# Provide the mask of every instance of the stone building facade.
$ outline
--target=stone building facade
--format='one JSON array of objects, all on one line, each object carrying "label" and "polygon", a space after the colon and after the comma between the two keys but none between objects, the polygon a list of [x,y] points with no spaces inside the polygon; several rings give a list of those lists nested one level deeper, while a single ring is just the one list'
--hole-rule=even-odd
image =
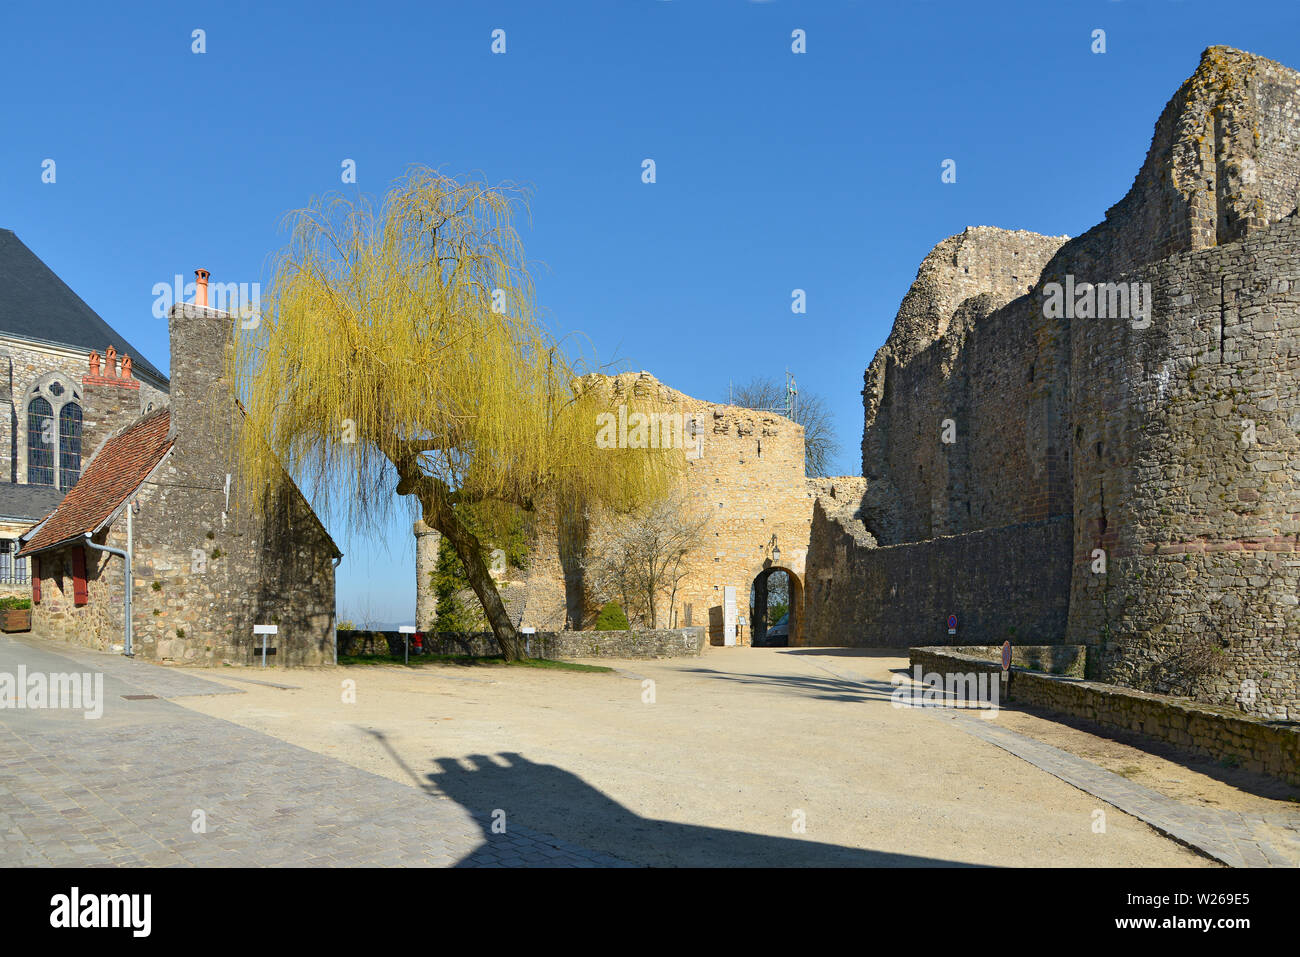
[{"label": "stone building facade", "polygon": [[[1300,218],[1300,74],[1254,55],[1215,46],[1161,114],[1147,158],[1127,196],[1108,211],[1104,221],[1075,240],[975,227],[942,243],[925,259],[889,338],[865,374],[863,464],[866,488],[859,507],[837,515],[818,509],[813,526],[807,638],[816,644],[884,646],[1071,642],[1089,645],[1092,677],[1160,690],[1177,690],[1179,675],[1198,674],[1197,695],[1270,717],[1300,718]],[[957,616],[956,636],[948,635],[948,615]]]},{"label": "stone building facade", "polygon": [[[28,563],[17,555],[19,535],[46,515],[78,480],[83,465],[107,434],[106,425],[130,420],[167,402],[168,379],[92,310],[10,230],[0,229],[0,595],[26,595],[30,588]],[[88,362],[91,353],[101,356],[101,366],[92,378]]]},{"label": "stone building facade", "polygon": [[211,665],[254,662],[254,624],[276,625],[278,633],[268,641],[279,665],[320,665],[334,661],[335,568],[342,555],[290,477],[268,491],[259,511],[240,501],[231,451],[244,417],[229,388],[226,362],[237,318],[201,304],[180,304],[170,312],[171,376],[166,403],[141,416],[131,381],[105,375],[93,358],[79,385],[89,400],[87,420],[105,435],[80,478],[51,514],[24,535],[22,555],[32,562],[33,632],[104,649],[125,649],[127,578],[123,556],[94,546],[132,554],[130,634],[132,654],[161,662]]}]

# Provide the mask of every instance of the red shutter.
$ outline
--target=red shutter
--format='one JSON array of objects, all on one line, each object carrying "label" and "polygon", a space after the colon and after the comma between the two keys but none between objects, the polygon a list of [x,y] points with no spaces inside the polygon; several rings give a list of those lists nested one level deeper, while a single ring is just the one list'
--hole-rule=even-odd
[{"label": "red shutter", "polygon": [[74,547],[71,554],[73,570],[74,604],[78,606],[85,605],[88,600],[88,594],[86,574],[85,551],[83,547]]},{"label": "red shutter", "polygon": [[40,557],[33,556],[30,560],[31,564],[31,574],[32,596],[33,604],[39,604],[41,601],[41,578]]}]

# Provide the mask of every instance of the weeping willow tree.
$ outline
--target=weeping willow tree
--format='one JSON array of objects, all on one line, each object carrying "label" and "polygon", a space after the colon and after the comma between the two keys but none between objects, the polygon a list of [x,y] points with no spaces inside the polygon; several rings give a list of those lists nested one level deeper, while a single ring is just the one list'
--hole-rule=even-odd
[{"label": "weeping willow tree", "polygon": [[623,507],[660,495],[684,465],[677,450],[615,447],[597,441],[597,417],[609,411],[610,393],[595,387],[538,322],[533,285],[513,218],[527,211],[527,195],[515,188],[460,181],[416,167],[376,205],[364,199],[324,197],[289,217],[290,241],[274,262],[259,324],[237,336],[229,372],[246,410],[246,426],[236,438],[239,480],[251,491],[276,480],[282,464],[302,485],[323,517],[341,512],[351,529],[365,532],[402,505],[444,536],[455,550],[506,659],[521,658],[522,645],[487,568],[485,544],[518,520],[519,513],[578,502]]}]

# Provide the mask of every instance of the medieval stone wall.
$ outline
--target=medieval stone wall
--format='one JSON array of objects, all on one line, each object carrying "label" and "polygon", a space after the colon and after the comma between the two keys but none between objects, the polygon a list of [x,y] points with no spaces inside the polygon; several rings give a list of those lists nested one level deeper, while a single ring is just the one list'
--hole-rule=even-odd
[{"label": "medieval stone wall", "polygon": [[[1047,479],[1042,472],[1045,438],[1039,434],[1045,375],[1027,376],[1038,360],[1040,344],[1025,297],[1040,270],[1065,239],[977,226],[942,242],[926,257],[896,319],[894,330],[869,367],[864,380],[863,475],[868,479],[862,519],[882,543],[895,544],[1026,520],[1026,506]],[[945,421],[953,424],[945,437]]]},{"label": "medieval stone wall", "polygon": [[[800,612],[813,506],[818,497],[857,504],[863,489],[861,478],[805,478],[803,428],[778,414],[703,402],[666,387],[647,373],[626,373],[607,381],[616,406],[621,395],[652,399],[661,408],[699,417],[703,435],[698,456],[687,456],[682,483],[690,516],[705,520],[700,546],[687,555],[684,574],[674,602],[664,596],[657,609],[658,627],[704,626],[710,643],[725,643],[724,599],[727,586],[735,587],[737,616],[736,644],[750,644],[757,626],[751,619],[750,597],[755,578],[768,569],[779,568],[791,574],[791,599]],[[585,587],[581,570],[586,529],[583,521],[570,516],[567,523],[552,514],[541,519],[529,554],[522,624],[548,632],[589,626],[600,603]],[[425,578],[430,567],[428,560],[417,560],[417,579]],[[801,614],[791,637],[793,643],[800,642]],[[772,562],[774,542],[781,555],[779,565]]]},{"label": "medieval stone wall", "polygon": [[1151,283],[1155,304],[1149,328],[1114,318],[1075,324],[1072,340],[1076,434],[1074,567],[1070,637],[1098,649],[1099,677],[1154,690],[1171,690],[1166,673],[1177,669],[1191,642],[1207,644],[1210,658],[1203,694],[1211,700],[1240,703],[1244,710],[1276,717],[1300,713],[1300,345],[1300,219],[1292,216],[1239,242],[1177,256],[1137,271],[1136,280]]},{"label": "medieval stone wall", "polygon": [[[961,621],[977,621],[1001,599],[1003,627],[978,638],[1001,641],[1006,626],[1039,621],[1037,640],[1089,644],[1102,677],[1142,685],[1205,671],[1196,694],[1274,717],[1294,716],[1300,708],[1297,601],[1297,473],[1300,469],[1297,345],[1300,231],[1291,215],[1300,199],[1300,74],[1251,54],[1215,46],[1165,107],[1134,185],[1099,225],[1073,240],[976,229],[944,241],[925,259],[888,340],[866,372],[863,465],[868,487],[859,510],[817,519],[810,640],[819,643],[885,643],[908,622],[886,599],[899,596],[928,616],[946,603]],[[1064,312],[1049,305],[1055,287],[1082,291],[1120,282],[1151,285],[1150,314],[1102,312],[1084,296]],[[944,419],[955,424],[955,442],[941,441]],[[1070,557],[1061,562],[1063,527]]]},{"label": "medieval stone wall", "polygon": [[[806,600],[808,644],[900,648],[916,645],[1025,643],[1038,645],[1059,642],[1067,624],[1071,554],[1071,528],[1068,517],[937,538],[930,541],[875,547],[859,523],[855,538],[852,521],[832,520],[818,502],[812,527]],[[948,616],[957,616],[956,635],[948,635]]]}]

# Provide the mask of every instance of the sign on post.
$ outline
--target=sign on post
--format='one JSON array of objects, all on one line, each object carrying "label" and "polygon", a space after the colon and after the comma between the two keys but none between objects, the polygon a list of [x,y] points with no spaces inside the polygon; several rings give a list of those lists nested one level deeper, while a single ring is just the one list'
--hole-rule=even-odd
[{"label": "sign on post", "polygon": [[948,635],[953,636],[957,634],[957,615],[949,615],[947,621]]},{"label": "sign on post", "polygon": [[403,634],[404,638],[404,663],[409,665],[409,652],[410,636],[416,632],[416,626],[399,626],[399,632]]},{"label": "sign on post", "polygon": [[737,605],[736,586],[724,586],[724,646],[734,646],[737,642]]},{"label": "sign on post", "polygon": [[262,667],[266,668],[267,646],[267,635],[278,635],[278,626],[273,624],[268,625],[264,624],[255,624],[253,628],[254,635],[262,635]]},{"label": "sign on post", "polygon": [[1001,651],[1001,659],[1002,669],[1004,673],[1008,672],[1011,666],[1012,660],[1012,646],[1008,639],[1003,645]]}]

